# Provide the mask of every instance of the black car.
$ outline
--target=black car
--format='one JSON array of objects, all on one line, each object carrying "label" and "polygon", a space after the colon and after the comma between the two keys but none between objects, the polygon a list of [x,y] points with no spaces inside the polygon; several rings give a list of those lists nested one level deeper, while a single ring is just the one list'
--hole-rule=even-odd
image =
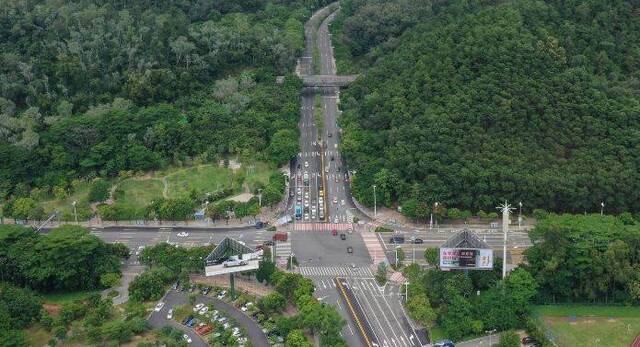
[{"label": "black car", "polygon": [[350,245],[348,248],[347,246],[347,253],[351,254],[353,253],[353,249]]},{"label": "black car", "polygon": [[401,244],[405,242],[405,240],[403,236],[395,236],[391,237],[389,242],[393,244]]},{"label": "black car", "polygon": [[440,341],[434,344],[433,347],[455,347],[455,345],[452,341],[448,340],[442,340],[444,341]]},{"label": "black car", "polygon": [[268,241],[264,241],[263,244],[263,245],[268,246],[273,246],[274,244],[274,242],[270,240],[266,240]]},{"label": "black car", "polygon": [[211,287],[206,287],[202,289],[201,293],[204,295],[209,295],[207,294],[211,291]]},{"label": "black car", "polygon": [[415,238],[413,241],[414,244],[423,244],[424,242],[424,240],[420,238]]},{"label": "black car", "polygon": [[328,134],[328,137],[332,137],[332,133],[330,131]]},{"label": "black car", "polygon": [[187,325],[185,324],[194,318],[192,315],[189,315],[189,316],[185,318],[182,322],[183,325]]},{"label": "black car", "polygon": [[334,161],[334,157],[333,154],[330,158],[331,161]]},{"label": "black car", "polygon": [[346,235],[343,233],[341,233],[340,236],[341,240],[346,240]]}]

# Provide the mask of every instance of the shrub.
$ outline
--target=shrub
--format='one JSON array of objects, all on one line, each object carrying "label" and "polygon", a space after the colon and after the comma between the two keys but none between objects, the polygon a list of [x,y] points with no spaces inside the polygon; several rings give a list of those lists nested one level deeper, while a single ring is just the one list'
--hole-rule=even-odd
[{"label": "shrub", "polygon": [[393,229],[381,226],[377,226],[379,227],[376,227],[375,232],[391,232],[395,231]]}]

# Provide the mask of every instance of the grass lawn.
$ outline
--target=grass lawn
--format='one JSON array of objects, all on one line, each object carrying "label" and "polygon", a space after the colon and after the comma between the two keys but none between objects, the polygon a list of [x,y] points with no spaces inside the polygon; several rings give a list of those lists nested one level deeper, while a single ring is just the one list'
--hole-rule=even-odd
[{"label": "grass lawn", "polygon": [[62,304],[73,301],[86,299],[88,297],[92,294],[101,292],[97,290],[87,290],[85,291],[68,292],[56,293],[47,293],[42,295],[44,302],[54,304]]},{"label": "grass lawn", "polygon": [[88,197],[90,182],[80,182],[75,188],[73,194],[62,200],[55,200],[57,199],[43,201],[39,203],[43,208],[46,214],[49,215],[55,211],[59,211],[62,215],[64,219],[70,220],[70,217],[73,216],[73,207],[72,205],[73,201],[78,201],[76,206],[78,214],[78,218],[81,220],[88,219],[82,217],[90,212]]},{"label": "grass lawn", "polygon": [[137,208],[143,207],[149,204],[154,199],[162,198],[163,185],[160,179],[147,179],[143,180],[127,179],[119,184],[118,189],[123,192],[122,196],[116,193],[116,201],[120,204]]},{"label": "grass lawn", "polygon": [[195,189],[201,192],[212,192],[225,187],[230,186],[233,173],[231,169],[212,165],[204,165],[190,168],[178,171],[167,176],[168,192],[168,196],[171,198],[186,197],[191,189]]},{"label": "grass lawn", "polygon": [[246,176],[245,182],[246,182],[249,188],[250,192],[254,192],[257,182],[262,182],[265,186],[268,182],[269,176],[277,170],[271,168],[268,164],[260,162],[255,162],[257,163],[247,164],[248,165],[243,164],[242,169]]},{"label": "grass lawn", "polygon": [[578,305],[540,305],[535,307],[535,311],[541,316],[569,316],[574,315],[578,317],[590,316],[613,317],[617,318],[620,317],[627,317],[640,318],[640,307],[636,306],[600,306]]},{"label": "grass lawn", "polygon": [[438,327],[434,327],[430,329],[430,334],[432,342],[437,342],[442,340],[446,338],[446,336],[444,332],[439,328]]},{"label": "grass lawn", "polygon": [[626,347],[632,342],[634,337],[640,334],[640,307],[595,306],[583,305],[550,305],[546,306],[538,306],[534,309],[539,315],[541,320],[551,332],[558,346],[617,346]]},{"label": "grass lawn", "polygon": [[28,329],[24,330],[26,339],[30,346],[46,346],[53,335],[52,333],[46,331],[43,327],[38,324],[34,324],[33,326]]}]

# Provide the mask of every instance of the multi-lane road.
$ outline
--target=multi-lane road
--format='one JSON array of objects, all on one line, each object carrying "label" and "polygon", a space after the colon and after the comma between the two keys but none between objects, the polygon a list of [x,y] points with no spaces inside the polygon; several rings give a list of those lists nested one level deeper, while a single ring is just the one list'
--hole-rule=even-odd
[{"label": "multi-lane road", "polygon": [[[300,263],[299,273],[315,282],[316,289],[315,296],[324,302],[335,305],[348,323],[341,333],[350,346],[379,346],[390,347],[419,346],[427,343],[425,334],[416,332],[409,322],[402,308],[400,287],[392,285],[379,286],[374,278],[370,252],[360,233],[350,231],[355,208],[351,202],[346,165],[339,150],[341,131],[338,124],[339,111],[338,106],[340,91],[335,87],[324,87],[317,90],[308,89],[303,93],[300,126],[300,143],[301,151],[294,163],[292,177],[294,193],[288,206],[296,222],[291,233],[292,250]],[[331,5],[314,15],[305,27],[307,42],[305,56],[300,59],[298,70],[301,74],[337,75],[329,31],[329,25],[338,11],[329,11]],[[343,301],[336,286],[338,276],[343,284],[342,290],[349,293],[349,301]],[[362,318],[355,320],[349,310],[357,306]],[[371,337],[364,340],[362,331],[371,332]],[[300,206],[300,216],[295,216],[296,205]]]}]

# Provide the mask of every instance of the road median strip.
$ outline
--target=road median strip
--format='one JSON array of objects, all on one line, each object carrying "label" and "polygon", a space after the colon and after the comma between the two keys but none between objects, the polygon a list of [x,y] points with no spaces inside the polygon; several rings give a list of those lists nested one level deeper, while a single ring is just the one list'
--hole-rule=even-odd
[{"label": "road median strip", "polygon": [[356,323],[361,334],[367,347],[373,347],[378,345],[373,343],[372,343],[369,336],[364,327],[364,324],[359,316],[352,303],[341,281],[341,278],[336,277],[334,280],[339,291],[346,303],[350,313],[352,317]]}]

